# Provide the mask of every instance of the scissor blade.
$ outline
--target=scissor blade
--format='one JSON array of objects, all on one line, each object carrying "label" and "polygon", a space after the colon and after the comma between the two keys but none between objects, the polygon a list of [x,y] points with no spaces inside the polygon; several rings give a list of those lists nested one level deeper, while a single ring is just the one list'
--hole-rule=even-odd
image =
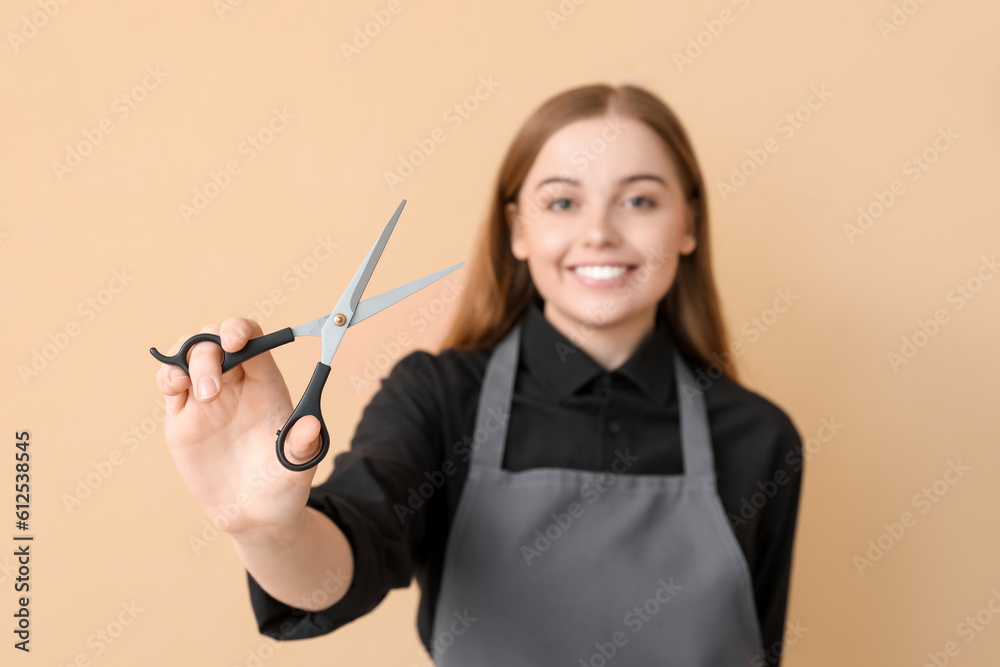
[{"label": "scissor blade", "polygon": [[352,326],[396,303],[429,285],[459,268],[465,265],[465,261],[455,265],[370,298],[358,304],[350,324]]},{"label": "scissor blade", "polygon": [[[320,335],[322,342],[321,363],[329,365],[339,345],[344,333],[352,318],[361,296],[364,291],[399,216],[406,203],[404,198],[369,252],[329,316],[321,326]],[[344,323],[338,326],[334,317],[337,313],[347,318]]]},{"label": "scissor blade", "polygon": [[[367,299],[359,303],[352,320],[350,326],[358,323],[411,295],[461,267],[465,265],[465,261],[455,265],[376,296]],[[322,328],[331,315],[327,314],[306,323],[292,328],[293,335],[297,338],[305,336],[321,337],[322,333]]]},{"label": "scissor blade", "polygon": [[293,335],[297,338],[304,336],[321,336],[321,329],[330,316],[329,313],[309,322],[292,328]]},{"label": "scissor blade", "polygon": [[353,290],[349,304],[351,312],[355,312],[361,297],[377,264],[405,204],[407,200],[403,199],[392,217],[369,252],[353,281]]}]

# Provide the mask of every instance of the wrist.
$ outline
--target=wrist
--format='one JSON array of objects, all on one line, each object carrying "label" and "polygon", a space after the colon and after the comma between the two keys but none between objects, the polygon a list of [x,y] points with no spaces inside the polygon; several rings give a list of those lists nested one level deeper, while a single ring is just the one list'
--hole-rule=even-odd
[{"label": "wrist", "polygon": [[251,547],[267,546],[269,547],[290,545],[295,543],[306,530],[309,521],[308,508],[304,504],[298,515],[289,521],[273,523],[261,523],[249,526],[237,531],[229,533],[234,542],[240,546]]}]

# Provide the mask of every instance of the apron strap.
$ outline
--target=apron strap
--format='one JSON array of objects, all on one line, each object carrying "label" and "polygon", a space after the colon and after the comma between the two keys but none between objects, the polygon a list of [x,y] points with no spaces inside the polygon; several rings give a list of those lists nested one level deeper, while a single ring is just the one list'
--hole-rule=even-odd
[{"label": "apron strap", "polygon": [[684,460],[684,475],[689,476],[714,476],[714,459],[709,428],[709,422],[702,389],[696,381],[691,371],[675,347],[673,352],[675,375],[675,393],[678,399],[682,448]]},{"label": "apron strap", "polygon": [[[472,445],[473,455],[470,464],[480,463],[490,468],[502,469],[502,458],[508,427],[519,354],[521,325],[520,319],[503,340],[497,345],[487,365],[481,391]],[[500,426],[491,430],[487,422],[499,422]],[[502,415],[502,419],[497,419],[496,414]]]}]

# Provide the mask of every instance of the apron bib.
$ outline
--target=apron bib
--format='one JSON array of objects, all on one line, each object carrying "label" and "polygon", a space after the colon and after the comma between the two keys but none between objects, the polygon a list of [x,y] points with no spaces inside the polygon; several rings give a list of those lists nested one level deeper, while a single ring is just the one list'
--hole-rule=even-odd
[{"label": "apron bib", "polygon": [[701,393],[682,399],[681,386],[697,386],[691,372],[675,349],[674,362],[685,473],[665,476],[624,474],[635,457],[627,448],[619,450],[612,468],[604,472],[543,467],[516,472],[501,469],[520,346],[520,321],[495,349],[488,363],[477,412],[472,460],[446,546],[443,573],[434,618],[432,656],[437,667],[534,665],[580,667],[674,666],[679,667],[748,667],[754,654],[762,654],[762,643],[748,568],[717,493],[707,414]]}]

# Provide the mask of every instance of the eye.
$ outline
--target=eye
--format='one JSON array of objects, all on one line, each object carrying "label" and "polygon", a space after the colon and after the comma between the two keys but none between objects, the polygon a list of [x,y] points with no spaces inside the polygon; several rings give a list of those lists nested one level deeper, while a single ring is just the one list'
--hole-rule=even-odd
[{"label": "eye", "polygon": [[626,201],[626,205],[642,208],[651,208],[655,206],[655,202],[650,198],[643,196],[631,196]]},{"label": "eye", "polygon": [[553,200],[547,207],[556,210],[567,210],[572,207],[573,202],[569,198],[561,197]]}]

